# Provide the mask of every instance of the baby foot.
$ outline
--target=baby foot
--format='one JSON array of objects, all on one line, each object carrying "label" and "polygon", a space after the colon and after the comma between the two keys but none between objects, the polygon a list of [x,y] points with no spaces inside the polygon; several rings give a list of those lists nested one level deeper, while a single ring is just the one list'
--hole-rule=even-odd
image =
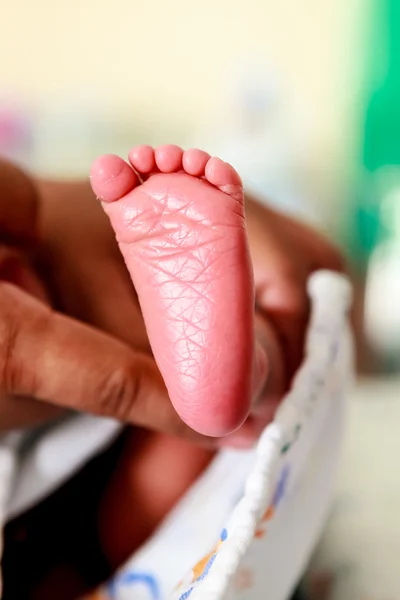
[{"label": "baby foot", "polygon": [[266,359],[254,352],[253,322],[254,308],[253,278],[245,228],[243,190],[240,177],[230,165],[199,150],[184,151],[172,145],[154,149],[147,146],[136,147],[128,154],[131,166],[115,155],[105,155],[96,160],[91,171],[92,187],[109,217],[137,293],[154,355],[164,379],[172,402],[180,417],[192,428],[205,435],[223,436],[238,428],[247,416],[250,408],[252,385],[266,374]]}]

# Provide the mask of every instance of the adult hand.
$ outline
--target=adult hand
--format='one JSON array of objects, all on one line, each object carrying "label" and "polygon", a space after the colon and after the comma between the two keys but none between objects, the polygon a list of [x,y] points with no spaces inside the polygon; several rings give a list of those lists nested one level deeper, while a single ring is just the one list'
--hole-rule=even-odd
[{"label": "adult hand", "polygon": [[305,330],[307,325],[309,313],[309,300],[307,290],[307,280],[314,271],[324,269],[341,272],[345,270],[344,260],[340,252],[331,242],[307,225],[261,204],[249,197],[246,206],[246,217],[250,249],[252,258],[255,278],[256,304],[259,311],[269,319],[278,335],[285,355],[285,362],[288,367],[287,376],[289,380],[299,366],[303,351]]}]

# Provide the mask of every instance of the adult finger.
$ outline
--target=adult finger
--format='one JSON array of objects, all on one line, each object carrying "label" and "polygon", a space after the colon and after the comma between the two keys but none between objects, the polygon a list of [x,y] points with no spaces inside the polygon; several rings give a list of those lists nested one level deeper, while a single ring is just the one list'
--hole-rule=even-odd
[{"label": "adult finger", "polygon": [[309,302],[306,285],[308,275],[304,265],[291,260],[291,250],[274,237],[266,235],[262,236],[260,232],[251,245],[254,269],[256,292],[256,303],[260,311],[273,322],[284,346],[287,359],[289,379],[297,368],[302,356],[304,333],[309,313]]},{"label": "adult finger", "polygon": [[59,406],[115,418],[122,421],[147,427],[153,429],[183,435],[194,436],[181,421],[172,407],[161,377],[154,362],[149,356],[136,352],[113,338],[79,322],[55,312],[14,286],[2,282],[0,290],[0,400],[12,397],[17,406],[18,398],[33,398]]}]

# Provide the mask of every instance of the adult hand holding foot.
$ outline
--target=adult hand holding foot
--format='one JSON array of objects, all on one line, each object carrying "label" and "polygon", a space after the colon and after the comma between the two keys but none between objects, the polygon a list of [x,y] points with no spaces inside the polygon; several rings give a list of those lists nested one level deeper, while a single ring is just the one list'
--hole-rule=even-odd
[{"label": "adult hand holding foot", "polygon": [[[29,178],[4,160],[0,165],[1,204],[0,208],[1,244],[0,263],[3,348],[10,348],[1,365],[4,374],[10,374],[2,384],[3,391],[0,405],[1,427],[5,429],[45,419],[59,411],[55,404],[117,417],[127,422],[143,424],[153,429],[185,434],[189,431],[182,423],[171,406],[157,369],[150,356],[147,337],[134,290],[131,285],[108,223],[86,183],[36,182],[39,196]],[[280,393],[289,378],[283,372],[282,351],[295,359],[291,361],[292,371],[301,354],[303,331],[307,318],[306,278],[316,268],[341,268],[339,254],[326,242],[303,226],[249,200],[247,204],[247,221],[251,253],[255,271],[256,301],[260,311],[255,331],[267,351],[270,367],[264,401],[258,407],[270,415]],[[244,249],[244,258],[237,255],[240,278],[244,280],[246,302],[240,304],[231,289],[221,301],[222,323],[229,334],[229,324],[238,331],[250,325],[233,351],[244,357],[242,366],[251,363],[251,357],[245,355],[253,337],[250,310],[245,307],[252,295],[251,276],[242,228],[234,225],[233,229]],[[184,164],[196,174],[208,156],[196,150],[183,155]],[[192,176],[195,187],[200,183],[223,198],[221,210],[227,210],[224,193]],[[249,440],[266,421],[254,428],[250,418],[242,430]],[[41,258],[41,279],[33,268],[33,258]],[[246,412],[249,402],[248,396],[242,406],[232,408],[234,412]],[[241,309],[247,326],[234,324]],[[192,331],[199,327],[197,314],[192,312]],[[248,372],[238,390],[251,386]],[[228,277],[234,278],[235,274],[221,272],[221,285]],[[206,368],[218,370],[218,366],[206,360]],[[216,260],[210,268],[222,263],[216,250]],[[29,400],[33,395],[49,403]],[[203,285],[199,275],[194,287]],[[207,381],[202,381],[200,391],[206,389]],[[157,152],[169,156],[168,148]],[[53,303],[61,313],[48,308]],[[188,161],[191,156],[196,159],[191,167]],[[18,403],[11,397],[12,393],[19,396]],[[211,235],[217,235],[218,227],[214,227]],[[184,276],[191,275],[188,264]],[[197,224],[192,235],[199,233]],[[155,160],[153,150],[149,160]],[[183,258],[177,254],[177,262]]]},{"label": "adult hand holding foot", "polygon": [[[200,181],[204,162],[209,163],[209,156],[199,151],[184,153],[177,148],[169,147],[156,151],[138,149],[131,154],[136,169],[152,188],[141,196],[142,207],[149,201],[155,217],[152,231],[150,219],[135,220],[135,201],[132,209],[117,197],[139,191],[135,173],[119,159],[97,162],[98,183],[116,187],[118,171],[105,183],[103,168],[122,165],[129,186],[107,201],[106,208],[115,227],[125,226],[117,212],[120,206],[131,225],[139,224],[155,234],[151,252],[172,250],[180,272],[169,272],[174,261],[164,260],[164,272],[152,281],[145,238],[138,248],[146,254],[137,290],[143,303],[148,291],[154,300],[144,311],[163,371],[170,368],[168,381],[173,391],[190,380],[190,370],[182,372],[179,353],[185,350],[186,338],[177,339],[176,366],[167,364],[154,322],[160,324],[167,340],[178,321],[178,332],[192,331],[189,350],[203,351],[211,340],[213,361],[204,360],[206,380],[200,381],[198,401],[187,405],[183,416],[200,430],[218,434],[213,421],[213,404],[225,403],[216,424],[226,433],[239,425],[251,408],[251,415],[235,435],[224,438],[228,444],[250,445],[270,418],[300,356],[308,310],[305,284],[310,271],[319,268],[340,268],[339,254],[312,231],[253,202],[247,203],[247,219],[251,256],[255,271],[256,336],[269,361],[260,360],[257,386],[253,340],[253,286],[244,230],[240,179],[232,169],[215,159],[204,173],[214,182]],[[1,429],[31,425],[62,413],[64,407],[116,417],[128,423],[202,440],[176,415],[151,354],[136,295],[123,264],[112,231],[87,182],[36,182],[37,193],[29,178],[7,163],[0,163],[0,224],[3,243],[0,259],[0,331],[2,336],[0,418]],[[132,432],[110,480],[110,471],[103,470],[103,492],[76,523],[68,522],[67,541],[53,525],[59,521],[59,508],[46,513],[44,521],[35,512],[28,518],[39,537],[31,539],[26,564],[35,565],[34,581],[40,580],[38,598],[54,598],[55,575],[50,572],[49,556],[37,551],[45,532],[58,531],[51,547],[53,566],[62,547],[62,560],[72,566],[76,558],[76,540],[96,535],[111,567],[116,567],[153,529],[206,464],[211,454],[173,438],[149,433],[138,438],[136,431]],[[180,156],[186,173],[172,173],[180,179],[166,190],[161,171],[149,177],[159,160],[162,169],[176,171]],[[161,456],[164,475],[172,465],[174,485],[161,486],[148,474],[160,466]],[[188,175],[193,200],[185,198],[180,185]],[[220,398],[206,398],[205,391],[212,393],[213,377],[222,392]],[[161,190],[168,201],[163,222],[154,206],[162,206]],[[203,339],[200,307],[206,305],[208,320]],[[135,276],[133,261],[127,238],[125,257]],[[186,365],[193,366],[197,377],[201,377],[197,360],[191,363],[183,352]],[[283,356],[291,356],[290,370],[285,373]],[[217,376],[218,364],[225,369],[226,380]],[[170,285],[168,275],[178,275],[176,287]],[[156,312],[160,307],[170,319],[163,321]],[[244,380],[228,370],[239,366]],[[205,207],[199,198],[200,183],[205,194]],[[173,296],[161,297],[159,284]],[[157,224],[161,219],[164,231],[157,237]],[[34,585],[27,576],[23,586],[30,589]],[[243,256],[233,247],[232,238],[243,251]],[[227,255],[211,251],[212,243]],[[127,490],[122,504],[120,486]],[[232,408],[226,390],[233,392]],[[151,163],[138,164],[146,155]],[[186,216],[180,229],[178,218]],[[174,384],[173,368],[179,375]],[[183,409],[186,394],[180,397]]]}]

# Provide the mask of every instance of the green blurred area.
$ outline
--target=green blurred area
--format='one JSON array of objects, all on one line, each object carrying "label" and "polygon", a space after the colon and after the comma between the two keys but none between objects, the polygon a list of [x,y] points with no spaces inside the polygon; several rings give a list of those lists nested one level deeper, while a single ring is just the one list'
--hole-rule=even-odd
[{"label": "green blurred area", "polygon": [[382,202],[388,186],[400,185],[400,174],[395,167],[400,167],[400,0],[370,0],[370,19],[365,51],[364,102],[365,111],[360,175],[356,187],[356,198],[352,229],[353,233],[349,242],[351,254],[360,267],[364,267],[371,253],[378,243],[387,236],[388,232],[382,222]]}]

